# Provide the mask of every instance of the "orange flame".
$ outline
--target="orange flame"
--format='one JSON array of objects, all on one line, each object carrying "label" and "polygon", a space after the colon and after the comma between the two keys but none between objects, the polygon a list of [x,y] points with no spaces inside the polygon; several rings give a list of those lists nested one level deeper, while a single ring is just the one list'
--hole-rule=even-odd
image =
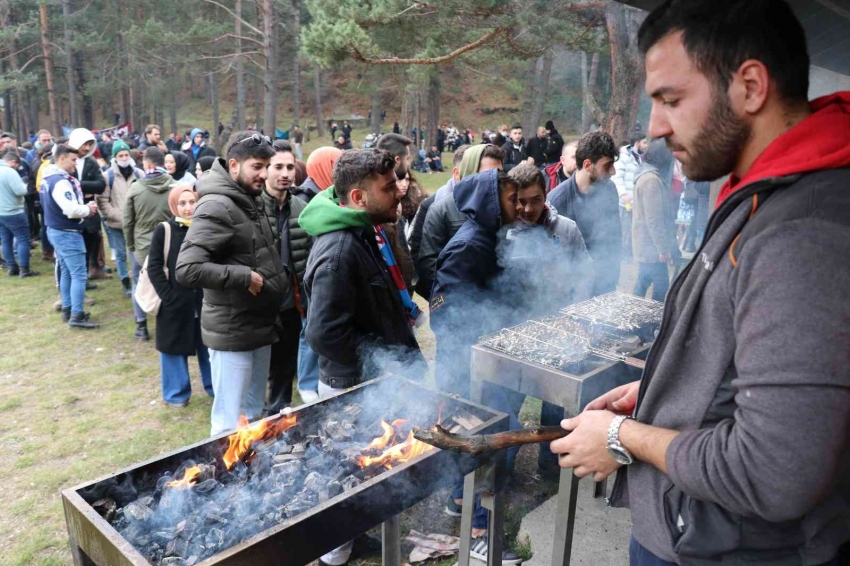
[{"label": "orange flame", "polygon": [[414,438],[412,429],[404,441],[398,442],[403,437],[401,428],[407,421],[403,419],[398,419],[389,424],[382,419],[381,424],[384,431],[383,435],[374,439],[364,451],[365,452],[371,449],[385,449],[379,456],[373,456],[363,455],[358,458],[358,464],[363,468],[375,465],[380,465],[389,470],[396,465],[406,462],[430,450],[432,447]]},{"label": "orange flame", "polygon": [[296,415],[284,415],[273,421],[264,420],[250,425],[246,416],[240,414],[239,421],[239,426],[236,432],[228,436],[229,446],[222,458],[228,471],[249,452],[253,442],[270,439],[296,425]]},{"label": "orange flame", "polygon": [[196,465],[185,470],[183,479],[171,481],[166,483],[165,486],[171,488],[185,488],[190,487],[196,482],[198,477],[201,473],[201,469]]}]

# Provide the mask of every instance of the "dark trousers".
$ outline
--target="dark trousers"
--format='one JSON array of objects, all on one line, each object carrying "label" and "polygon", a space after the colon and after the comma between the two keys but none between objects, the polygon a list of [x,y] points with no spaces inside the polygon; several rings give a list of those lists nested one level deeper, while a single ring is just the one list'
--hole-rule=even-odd
[{"label": "dark trousers", "polygon": [[647,291],[651,285],[653,288],[651,299],[658,301],[664,301],[666,295],[669,288],[669,276],[667,264],[658,262],[656,263],[639,263],[638,275],[634,291],[634,295],[641,297],[645,297]]},{"label": "dark trousers", "polygon": [[86,251],[87,266],[90,268],[97,268],[99,251],[102,240],[102,232],[101,232],[98,218],[98,223],[96,228],[86,226],[82,233],[85,245]]},{"label": "dark trousers", "polygon": [[30,238],[34,240],[39,238],[41,225],[39,219],[38,207],[39,195],[38,193],[34,193],[25,195],[26,212],[30,231]]},{"label": "dark trousers", "polygon": [[281,324],[278,328],[278,340],[271,348],[271,359],[269,371],[269,401],[268,414],[275,414],[292,403],[293,381],[296,377],[299,345],[299,338],[301,331],[301,317],[296,309],[292,308],[280,313]]},{"label": "dark trousers", "polygon": [[[629,548],[629,566],[676,566],[675,563],[663,560],[659,558],[638,543],[636,539],[632,537]],[[820,566],[845,566],[850,564],[850,549],[846,543],[839,551],[839,554],[831,560]]]}]

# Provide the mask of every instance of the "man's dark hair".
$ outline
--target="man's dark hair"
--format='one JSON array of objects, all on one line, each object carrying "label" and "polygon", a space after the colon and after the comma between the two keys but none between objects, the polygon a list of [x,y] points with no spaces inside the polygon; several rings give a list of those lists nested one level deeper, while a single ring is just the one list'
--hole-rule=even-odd
[{"label": "man's dark hair", "polygon": [[518,129],[523,129],[522,125],[518,123],[514,123],[511,127],[511,130]]},{"label": "man's dark hair", "polygon": [[0,139],[12,139],[14,138],[13,134],[12,134],[8,132],[0,132]]},{"label": "man's dark hair", "polygon": [[282,140],[275,140],[272,145],[273,149],[274,149],[275,153],[294,153],[291,145],[289,141],[280,139]]},{"label": "man's dark hair", "polygon": [[726,93],[733,75],[745,60],[754,59],[764,63],[783,101],[793,104],[807,103],[808,96],[810,64],[805,35],[801,24],[785,0],[667,0],[664,4],[649,14],[640,28],[638,36],[639,48],[644,56],[650,48],[669,34],[681,31],[684,48],[698,69],[711,80],[720,92]]},{"label": "man's dark hair", "polygon": [[387,151],[395,157],[400,157],[406,153],[405,147],[406,148],[413,144],[413,140],[405,136],[398,134],[389,133],[383,135],[380,137],[376,146],[379,149]]},{"label": "man's dark hair", "polygon": [[619,152],[611,136],[604,132],[599,131],[587,133],[580,138],[576,151],[576,164],[580,170],[585,160],[589,159],[594,165],[602,158],[608,157],[616,161],[619,155]]},{"label": "man's dark hair", "polygon": [[546,191],[546,182],[542,171],[536,166],[526,162],[514,166],[508,174],[517,184],[519,190],[527,188],[535,185],[539,186],[545,195]]},{"label": "man's dark hair", "polygon": [[160,130],[160,134],[162,129],[158,125],[154,124],[147,124],[144,131],[145,135],[151,134],[152,133],[154,129],[159,130]]},{"label": "man's dark hair", "polygon": [[60,143],[56,148],[54,155],[54,159],[58,160],[61,157],[71,154],[78,155],[78,151],[70,146],[64,143]]},{"label": "man's dark hair", "polygon": [[459,166],[462,161],[463,156],[466,150],[472,146],[465,144],[458,147],[454,153],[453,162],[453,166]]},{"label": "man's dark hair", "polygon": [[482,154],[481,159],[486,158],[491,158],[503,162],[506,156],[506,153],[504,149],[495,145],[488,144],[485,148]]},{"label": "man's dark hair", "polygon": [[506,190],[510,187],[514,187],[519,188],[516,180],[512,178],[506,173],[500,170],[497,176],[498,182],[498,190],[500,194]]},{"label": "man's dark hair", "polygon": [[143,160],[148,162],[155,167],[164,167],[164,154],[159,148],[151,146],[145,149],[143,156]]},{"label": "man's dark hair", "polygon": [[[236,159],[240,164],[250,159],[270,159],[275,156],[275,151],[270,142],[263,136],[256,132],[245,130],[233,133],[230,137],[227,144],[226,154],[228,159]],[[258,144],[255,140],[259,140]]]},{"label": "man's dark hair", "polygon": [[353,149],[343,153],[337,161],[333,169],[332,176],[335,193],[339,199],[341,204],[348,204],[351,190],[358,187],[367,179],[374,176],[383,175],[393,171],[395,167],[395,158],[390,152],[380,149]]},{"label": "man's dark hair", "polygon": [[11,163],[15,163],[20,164],[21,160],[19,154],[12,149],[4,154],[2,158],[4,162]]},{"label": "man's dark hair", "polygon": [[44,156],[50,154],[52,155],[52,152],[54,144],[53,142],[49,142],[37,150],[37,154],[39,159],[43,159]]}]

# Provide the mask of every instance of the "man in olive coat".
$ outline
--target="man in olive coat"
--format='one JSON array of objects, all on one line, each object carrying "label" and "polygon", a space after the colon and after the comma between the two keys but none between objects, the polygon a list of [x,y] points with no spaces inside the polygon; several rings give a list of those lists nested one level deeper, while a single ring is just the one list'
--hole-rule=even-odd
[{"label": "man in olive coat", "polygon": [[177,281],[184,286],[204,289],[201,327],[203,342],[209,348],[215,397],[211,418],[211,434],[215,435],[236,428],[241,414],[251,420],[262,417],[272,344],[278,340],[275,325],[283,296],[290,292],[289,278],[284,273],[271,224],[264,211],[261,196],[266,181],[269,162],[275,153],[268,138],[248,130],[231,135],[225,159],[219,158],[196,184],[200,198],[191,225],[181,249],[177,264]]}]

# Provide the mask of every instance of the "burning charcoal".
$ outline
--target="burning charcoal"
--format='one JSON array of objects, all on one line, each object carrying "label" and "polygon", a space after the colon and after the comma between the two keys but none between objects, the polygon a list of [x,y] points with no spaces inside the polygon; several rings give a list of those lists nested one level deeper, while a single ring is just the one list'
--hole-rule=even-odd
[{"label": "burning charcoal", "polygon": [[201,558],[197,555],[193,555],[188,558],[184,561],[185,566],[194,566],[199,560]]},{"label": "burning charcoal", "polygon": [[[134,521],[141,522],[146,521],[152,517],[154,513],[146,503],[141,499],[131,503],[124,508],[125,517]],[[144,498],[148,500],[152,498]]]},{"label": "burning charcoal", "polygon": [[318,497],[314,493],[307,491],[302,491],[291,499],[281,510],[284,515],[288,518],[294,517],[314,507],[318,502]]},{"label": "burning charcoal", "polygon": [[331,458],[324,454],[320,454],[320,455],[313,458],[309,459],[304,462],[306,469],[311,470],[321,470],[325,469],[331,465],[335,459]]},{"label": "burning charcoal", "polygon": [[304,480],[303,484],[305,489],[313,492],[317,494],[324,489],[328,482],[328,479],[317,472],[310,472]]},{"label": "burning charcoal", "polygon": [[294,461],[302,460],[305,456],[303,450],[301,453],[295,454],[296,453],[278,455],[273,457],[273,465],[276,465]]},{"label": "burning charcoal", "polygon": [[167,557],[162,559],[160,563],[161,566],[186,566],[185,560],[181,557]]},{"label": "burning charcoal", "polygon": [[165,472],[158,480],[156,486],[156,492],[160,492],[164,489],[166,484],[176,479],[169,472]]},{"label": "burning charcoal", "polygon": [[300,473],[303,465],[300,459],[279,462],[281,463],[275,463],[272,469],[276,474],[295,475]]},{"label": "burning charcoal", "polygon": [[256,452],[264,452],[268,450],[278,443],[275,438],[271,438],[261,442],[257,442],[253,443],[251,448]]},{"label": "burning charcoal", "polygon": [[292,447],[282,440],[275,443],[275,445],[271,451],[273,454],[273,456],[288,454],[292,452]]},{"label": "burning charcoal", "polygon": [[94,502],[92,506],[103,518],[110,522],[111,522],[115,515],[116,514],[117,506],[116,502],[112,498],[107,498]]},{"label": "burning charcoal", "polygon": [[221,530],[216,528],[212,528],[206,535],[204,539],[204,545],[207,549],[211,549],[215,550],[222,546],[224,542],[224,532]]},{"label": "burning charcoal", "polygon": [[291,454],[294,455],[304,454],[306,452],[307,446],[305,442],[301,442],[292,445],[292,449]]},{"label": "burning charcoal", "polygon": [[271,469],[273,462],[273,458],[268,452],[262,452],[257,454],[250,462],[250,467],[255,476],[268,474]]},{"label": "burning charcoal", "polygon": [[179,538],[173,538],[166,546],[165,555],[178,557],[182,559],[186,557],[188,553],[188,543],[185,539]]},{"label": "burning charcoal", "polygon": [[360,485],[362,482],[360,479],[353,475],[350,475],[341,482],[341,486],[344,491],[348,491]]},{"label": "burning charcoal", "polygon": [[343,487],[339,481],[330,481],[326,487],[327,499],[333,498],[343,492]]},{"label": "burning charcoal", "polygon": [[[208,512],[205,518],[206,522],[209,524],[228,525],[229,521],[222,512]],[[217,529],[211,529],[212,531]]]},{"label": "burning charcoal", "polygon": [[177,537],[177,529],[167,529],[154,532],[152,536],[155,540],[162,544],[166,544],[172,540]]},{"label": "burning charcoal", "polygon": [[187,519],[182,521],[178,523],[177,528],[177,536],[185,540],[190,540],[194,535],[197,529],[197,524],[194,522],[192,522]]},{"label": "burning charcoal", "polygon": [[356,420],[356,419],[360,414],[363,410],[362,406],[353,402],[352,404],[348,405],[341,410],[346,416],[352,420]]},{"label": "burning charcoal", "polygon": [[285,494],[279,491],[264,494],[262,501],[262,508],[267,509],[276,508],[282,506],[285,502],[287,498]]},{"label": "burning charcoal", "polygon": [[212,492],[221,485],[217,480],[213,479],[209,479],[195,485],[192,489],[197,493],[206,494]]},{"label": "burning charcoal", "polygon": [[323,431],[325,435],[336,441],[345,440],[349,440],[356,434],[356,430],[352,424],[348,421],[329,420],[324,424]]},{"label": "burning charcoal", "polygon": [[333,453],[335,449],[335,441],[331,438],[323,438],[322,441],[321,448],[323,453],[328,454]]},{"label": "burning charcoal", "polygon": [[150,543],[150,539],[145,530],[137,525],[132,525],[121,532],[122,536],[128,541],[136,547],[145,547]]}]

